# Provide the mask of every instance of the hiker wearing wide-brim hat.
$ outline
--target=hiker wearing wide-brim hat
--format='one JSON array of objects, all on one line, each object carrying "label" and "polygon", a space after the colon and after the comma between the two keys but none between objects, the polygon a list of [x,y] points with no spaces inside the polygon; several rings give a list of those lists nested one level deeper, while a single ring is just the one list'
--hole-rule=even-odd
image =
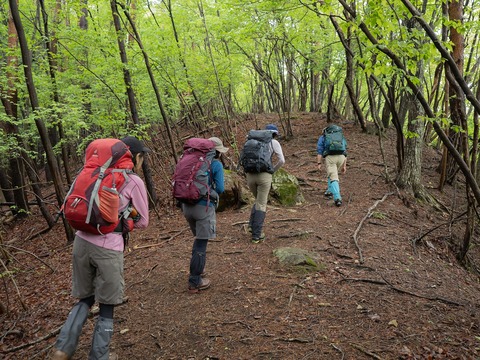
[{"label": "hiker wearing wide-brim hat", "polygon": [[215,150],[219,152],[220,153],[226,153],[229,149],[223,145],[223,143],[221,139],[217,137],[211,137],[207,140],[213,141],[215,145]]},{"label": "hiker wearing wide-brim hat", "polygon": [[[219,200],[218,195],[224,192],[224,169],[219,157],[229,150],[218,137],[212,137],[207,140],[203,139],[189,139],[197,144],[201,144],[210,143],[209,149],[211,149],[211,141],[215,146],[215,154],[211,160],[207,155],[205,163],[212,162],[206,167],[208,183],[206,187],[212,191],[195,203],[190,203],[184,200],[179,202],[183,214],[188,223],[194,238],[192,249],[189,269],[188,288],[188,292],[192,294],[202,291],[210,287],[211,282],[205,275],[206,255],[208,240],[216,237],[216,209]],[[194,152],[188,152],[183,156],[193,156],[193,161],[198,162],[198,157],[194,156]],[[184,168],[180,161],[177,165],[176,172],[180,169]],[[178,178],[176,181],[174,176],[174,181],[178,183]]]}]

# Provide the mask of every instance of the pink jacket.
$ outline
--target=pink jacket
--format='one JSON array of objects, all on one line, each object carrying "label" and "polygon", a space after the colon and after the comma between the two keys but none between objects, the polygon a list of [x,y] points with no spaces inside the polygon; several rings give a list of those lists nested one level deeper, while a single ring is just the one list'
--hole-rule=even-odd
[{"label": "pink jacket", "polygon": [[[122,211],[131,203],[140,215],[140,219],[134,224],[134,228],[146,228],[149,222],[148,201],[147,192],[143,181],[137,174],[130,174],[123,188],[120,192],[120,210]],[[98,235],[89,233],[82,231],[77,231],[76,235],[89,242],[100,247],[107,249],[123,252],[124,248],[124,241],[121,233],[114,232],[104,235]]]}]

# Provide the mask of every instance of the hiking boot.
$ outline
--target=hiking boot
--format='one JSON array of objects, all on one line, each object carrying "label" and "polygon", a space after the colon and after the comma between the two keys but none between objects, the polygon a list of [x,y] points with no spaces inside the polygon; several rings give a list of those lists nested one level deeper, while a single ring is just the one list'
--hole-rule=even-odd
[{"label": "hiking boot", "polygon": [[332,192],[331,192],[328,190],[327,189],[324,193],[324,197],[329,198],[327,199],[331,199],[333,196]]},{"label": "hiking boot", "polygon": [[264,241],[265,239],[265,233],[264,235],[263,231],[259,237],[252,237],[252,238],[251,242],[255,244],[257,244]]},{"label": "hiking boot", "polygon": [[247,228],[248,233],[252,233],[252,228],[253,227],[249,226]]},{"label": "hiking boot", "polygon": [[201,280],[199,284],[195,286],[196,285],[189,284],[188,291],[192,294],[197,293],[201,290],[204,290],[210,287],[211,282],[209,279],[205,278],[201,278]]},{"label": "hiking boot", "polygon": [[335,205],[335,206],[340,207],[342,205],[342,201],[341,199],[337,199],[334,201]]},{"label": "hiking boot", "polygon": [[60,350],[56,350],[51,359],[52,360],[69,360],[69,355],[64,352]]}]

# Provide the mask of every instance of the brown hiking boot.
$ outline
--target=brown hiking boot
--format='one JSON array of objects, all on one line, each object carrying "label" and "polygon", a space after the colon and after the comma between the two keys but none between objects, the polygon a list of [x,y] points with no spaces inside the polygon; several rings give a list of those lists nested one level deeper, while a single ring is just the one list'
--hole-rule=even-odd
[{"label": "brown hiking boot", "polygon": [[196,286],[189,284],[188,291],[192,294],[197,293],[201,290],[204,290],[210,287],[211,282],[209,279],[205,278],[201,278],[201,279],[200,283]]},{"label": "brown hiking boot", "polygon": [[56,350],[53,355],[51,359],[52,360],[67,360],[69,359],[68,355],[64,352],[59,350]]}]

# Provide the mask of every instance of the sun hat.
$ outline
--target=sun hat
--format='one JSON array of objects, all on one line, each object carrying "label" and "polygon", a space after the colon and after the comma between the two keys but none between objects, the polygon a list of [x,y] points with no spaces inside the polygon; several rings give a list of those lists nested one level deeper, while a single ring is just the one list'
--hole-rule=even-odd
[{"label": "sun hat", "polygon": [[269,130],[273,132],[278,135],[279,133],[278,127],[274,124],[268,124],[267,126],[266,124],[265,130]]},{"label": "sun hat", "polygon": [[151,150],[143,144],[143,142],[133,136],[127,136],[121,139],[121,141],[125,143],[129,148],[130,152],[133,154],[144,152],[146,153],[151,152]]},{"label": "sun hat", "polygon": [[212,137],[208,139],[215,143],[215,149],[221,153],[225,153],[229,150],[228,148],[223,146],[223,144],[222,140],[217,137]]}]

